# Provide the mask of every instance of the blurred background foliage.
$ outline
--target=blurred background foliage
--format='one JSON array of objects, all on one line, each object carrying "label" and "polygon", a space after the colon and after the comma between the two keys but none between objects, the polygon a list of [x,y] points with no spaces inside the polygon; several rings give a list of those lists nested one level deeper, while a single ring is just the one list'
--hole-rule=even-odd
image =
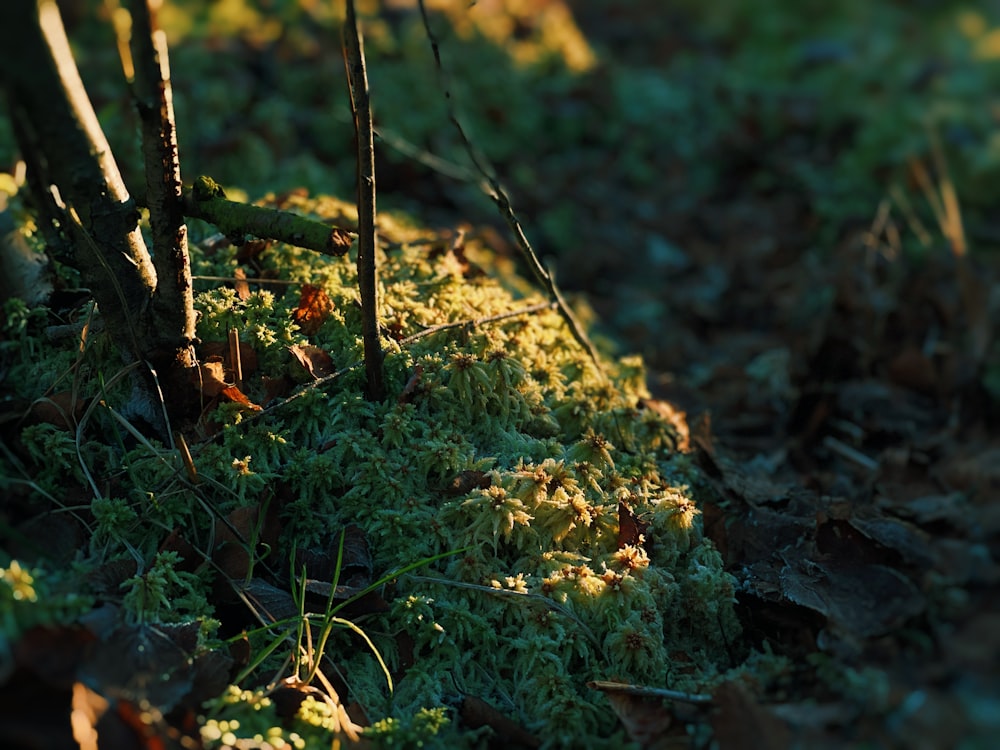
[{"label": "blurred background foliage", "polygon": [[[828,251],[869,223],[890,189],[909,196],[918,216],[934,224],[908,169],[914,160],[929,161],[931,131],[943,142],[974,247],[990,251],[1000,238],[994,212],[1000,163],[1000,3],[865,1],[775,3],[764,0],[478,0],[428,0],[456,103],[475,143],[495,167],[539,250],[552,258],[563,286],[586,290],[617,332],[642,336],[657,328],[667,313],[663,292],[689,269],[696,253],[758,253],[761,245],[787,266]],[[353,135],[338,36],[343,3],[317,0],[166,0],[160,19],[169,36],[182,163],[186,181],[203,172],[254,197],[295,188],[350,197],[354,189]],[[377,126],[385,136],[378,163],[380,205],[407,209],[432,226],[501,222],[467,174],[468,162],[447,116],[440,82],[414,0],[361,1]],[[62,3],[82,73],[130,185],[140,185],[137,129],[118,61],[112,26],[119,0],[67,0]],[[434,155],[454,166],[452,177],[413,159],[406,151]],[[15,155],[6,122],[0,135],[0,169],[8,169]],[[706,306],[724,301],[725,279],[704,288]],[[921,249],[916,234],[904,232],[903,246]]]}]

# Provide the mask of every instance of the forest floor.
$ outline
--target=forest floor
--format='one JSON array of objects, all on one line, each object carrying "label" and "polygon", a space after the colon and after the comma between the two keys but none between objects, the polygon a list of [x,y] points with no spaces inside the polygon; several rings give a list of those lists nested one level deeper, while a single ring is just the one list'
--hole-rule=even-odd
[{"label": "forest floor", "polygon": [[[819,12],[763,2],[671,3],[656,0],[507,2],[445,3],[454,32],[444,34],[442,53],[476,144],[495,163],[531,239],[554,264],[560,284],[593,311],[604,345],[620,353],[641,352],[650,370],[651,394],[674,411],[718,499],[703,508],[705,529],[738,582],[740,618],[752,643],[787,657],[795,667],[764,692],[719,695],[709,720],[720,748],[841,747],[987,747],[1000,729],[1000,353],[997,346],[1000,172],[1000,8],[971,12],[955,4],[845,2]],[[245,189],[251,197],[297,188],[350,195],[353,174],[349,115],[331,114],[320,91],[340,82],[339,57],[317,15],[269,26],[252,13],[210,16],[179,3],[170,17],[182,157],[191,168]],[[377,126],[455,164],[463,155],[442,114],[440,88],[411,2],[388,2],[368,33]],[[465,181],[387,148],[379,160],[380,200],[445,228],[468,222],[515,256],[488,201]],[[686,747],[688,735],[681,721],[656,740],[656,747]],[[101,117],[126,118],[120,93],[106,93]],[[81,61],[101,96],[100,60]],[[272,3],[275,19],[290,4]]]}]

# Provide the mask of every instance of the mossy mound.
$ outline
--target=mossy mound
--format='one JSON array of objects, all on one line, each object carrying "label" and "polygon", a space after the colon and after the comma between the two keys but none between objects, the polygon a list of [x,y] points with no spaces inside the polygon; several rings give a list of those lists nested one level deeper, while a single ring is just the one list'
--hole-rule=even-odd
[{"label": "mossy mound", "polygon": [[[108,472],[112,496],[93,501],[95,531],[90,553],[107,559],[129,547],[153,558],[163,539],[149,530],[183,527],[193,544],[215,523],[207,503],[221,518],[241,507],[270,507],[282,517],[282,537],[270,560],[287,557],[354,523],[366,536],[376,577],[443,553],[455,552],[396,582],[386,596],[390,609],[360,623],[398,680],[391,695],[379,662],[344,629],[336,631],[325,652],[338,664],[351,694],[371,719],[397,717],[377,725],[374,734],[387,739],[418,724],[450,746],[458,741],[422,710],[447,706],[462,695],[482,699],[521,722],[551,746],[623,742],[607,702],[586,681],[611,679],[684,690],[702,690],[716,674],[738,629],[733,612],[733,587],[714,548],[703,538],[690,485],[695,477],[669,423],[645,403],[644,367],[636,357],[604,362],[600,373],[542,297],[512,291],[479,267],[492,257],[475,239],[456,244],[386,215],[381,216],[380,300],[389,398],[372,404],[363,396],[362,348],[354,263],[279,244],[253,256],[259,276],[295,282],[241,295],[231,286],[217,286],[196,295],[201,341],[220,341],[234,328],[258,362],[241,387],[250,402],[265,403],[276,380],[291,377],[304,386],[294,399],[261,414],[231,402],[213,411],[214,432],[205,439],[189,436],[198,487],[185,483],[175,454],[118,445],[86,426],[81,451],[92,475]],[[232,276],[247,251],[227,246],[193,250],[193,269],[200,276]],[[337,200],[285,197],[290,208],[349,224],[355,209]],[[342,373],[317,386],[292,350],[325,351]],[[329,299],[318,318],[303,322],[299,284],[319,286]],[[48,424],[37,457],[61,447],[68,461],[75,438]],[[209,590],[211,570],[176,582],[186,595]],[[177,619],[209,611],[191,604],[160,608],[159,616]],[[89,361],[88,370],[108,378],[116,367],[109,359]]]}]

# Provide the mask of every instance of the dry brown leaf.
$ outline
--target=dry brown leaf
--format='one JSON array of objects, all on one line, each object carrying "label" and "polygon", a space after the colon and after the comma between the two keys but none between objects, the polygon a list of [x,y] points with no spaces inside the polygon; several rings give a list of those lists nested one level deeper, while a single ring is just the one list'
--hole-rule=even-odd
[{"label": "dry brown leaf", "polygon": [[687,413],[668,401],[653,399],[642,399],[639,403],[640,407],[649,409],[656,413],[673,427],[677,435],[677,449],[684,454],[691,451],[691,437],[687,417]]},{"label": "dry brown leaf", "polygon": [[629,738],[638,743],[642,750],[658,750],[673,744],[668,733],[673,723],[673,714],[661,699],[647,697],[621,692],[605,692],[615,714],[619,719]]},{"label": "dry brown leaf", "polygon": [[40,422],[47,423],[64,430],[75,430],[78,420],[82,417],[87,405],[87,400],[81,399],[72,391],[63,391],[35,401],[31,407],[31,417]]},{"label": "dry brown leaf", "polygon": [[618,550],[628,546],[642,546],[646,540],[645,533],[648,527],[648,523],[642,522],[624,502],[620,501],[618,507],[619,528],[617,542]]},{"label": "dry brown leaf", "polygon": [[476,489],[485,489],[491,486],[492,480],[488,473],[478,470],[464,470],[455,476],[445,491],[450,496],[455,497],[464,495]]},{"label": "dry brown leaf", "polygon": [[[199,346],[199,354],[204,362],[221,360],[226,370],[230,371],[234,369],[233,356],[233,348],[228,341],[206,341]],[[250,343],[241,341],[238,348],[238,352],[244,377],[253,373],[258,369],[258,360],[256,351]]]},{"label": "dry brown leaf", "polygon": [[219,395],[231,402],[236,403],[251,411],[260,411],[263,409],[260,406],[250,401],[248,397],[236,386],[227,386],[221,390]]},{"label": "dry brown leaf", "polygon": [[317,332],[333,311],[333,304],[329,297],[321,287],[309,284],[304,284],[302,289],[298,306],[291,316],[299,326],[303,333],[310,335]]},{"label": "dry brown leaf", "polygon": [[217,520],[215,524],[215,536],[217,544],[212,556],[213,561],[226,576],[233,579],[244,579],[250,573],[250,556],[248,545],[254,543],[275,544],[280,534],[279,525],[273,512],[268,513],[262,521],[260,517],[262,507],[258,504],[247,506],[241,506],[229,513],[225,520]]},{"label": "dry brown leaf", "polygon": [[463,723],[473,729],[489,726],[505,746],[512,746],[531,748],[541,747],[541,741],[522,726],[505,715],[484,700],[474,696],[467,695],[462,698],[460,713]]},{"label": "dry brown leaf", "polygon": [[204,395],[210,398],[218,396],[227,386],[225,375],[225,368],[222,357],[216,356],[210,356],[199,365],[196,384]]},{"label": "dry brown leaf", "polygon": [[250,289],[246,280],[247,278],[246,273],[243,268],[237,267],[234,271],[234,277],[236,280],[234,286],[238,299],[245,302],[250,296]]},{"label": "dry brown leaf", "polygon": [[294,344],[287,347],[288,350],[299,364],[315,379],[326,377],[335,371],[333,360],[325,350],[315,346]]},{"label": "dry brown leaf", "polygon": [[293,380],[287,375],[283,375],[279,377],[272,377],[264,376],[262,378],[265,390],[264,405],[268,404],[275,399],[282,398],[291,391],[295,384]]}]

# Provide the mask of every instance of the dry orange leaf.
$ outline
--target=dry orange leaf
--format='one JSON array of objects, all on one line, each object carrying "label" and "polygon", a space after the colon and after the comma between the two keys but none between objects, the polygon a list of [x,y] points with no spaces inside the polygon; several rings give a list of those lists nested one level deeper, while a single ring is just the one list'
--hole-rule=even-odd
[{"label": "dry orange leaf", "polygon": [[234,271],[234,287],[238,298],[242,301],[246,301],[250,296],[251,292],[248,284],[246,280],[247,279],[246,272],[241,268],[237,267]]},{"label": "dry orange leaf", "polygon": [[224,363],[221,357],[213,356],[207,358],[199,367],[200,382],[199,383],[202,393],[207,397],[212,398],[220,394],[227,386],[225,375],[225,368]]},{"label": "dry orange leaf", "polygon": [[261,411],[262,407],[250,401],[246,395],[242,393],[240,389],[235,386],[227,386],[220,391],[220,395],[231,402],[236,403],[252,411]]},{"label": "dry orange leaf", "polygon": [[293,313],[293,318],[303,332],[308,335],[315,333],[330,315],[333,310],[333,304],[324,290],[320,287],[309,284],[303,285],[298,307]]}]

